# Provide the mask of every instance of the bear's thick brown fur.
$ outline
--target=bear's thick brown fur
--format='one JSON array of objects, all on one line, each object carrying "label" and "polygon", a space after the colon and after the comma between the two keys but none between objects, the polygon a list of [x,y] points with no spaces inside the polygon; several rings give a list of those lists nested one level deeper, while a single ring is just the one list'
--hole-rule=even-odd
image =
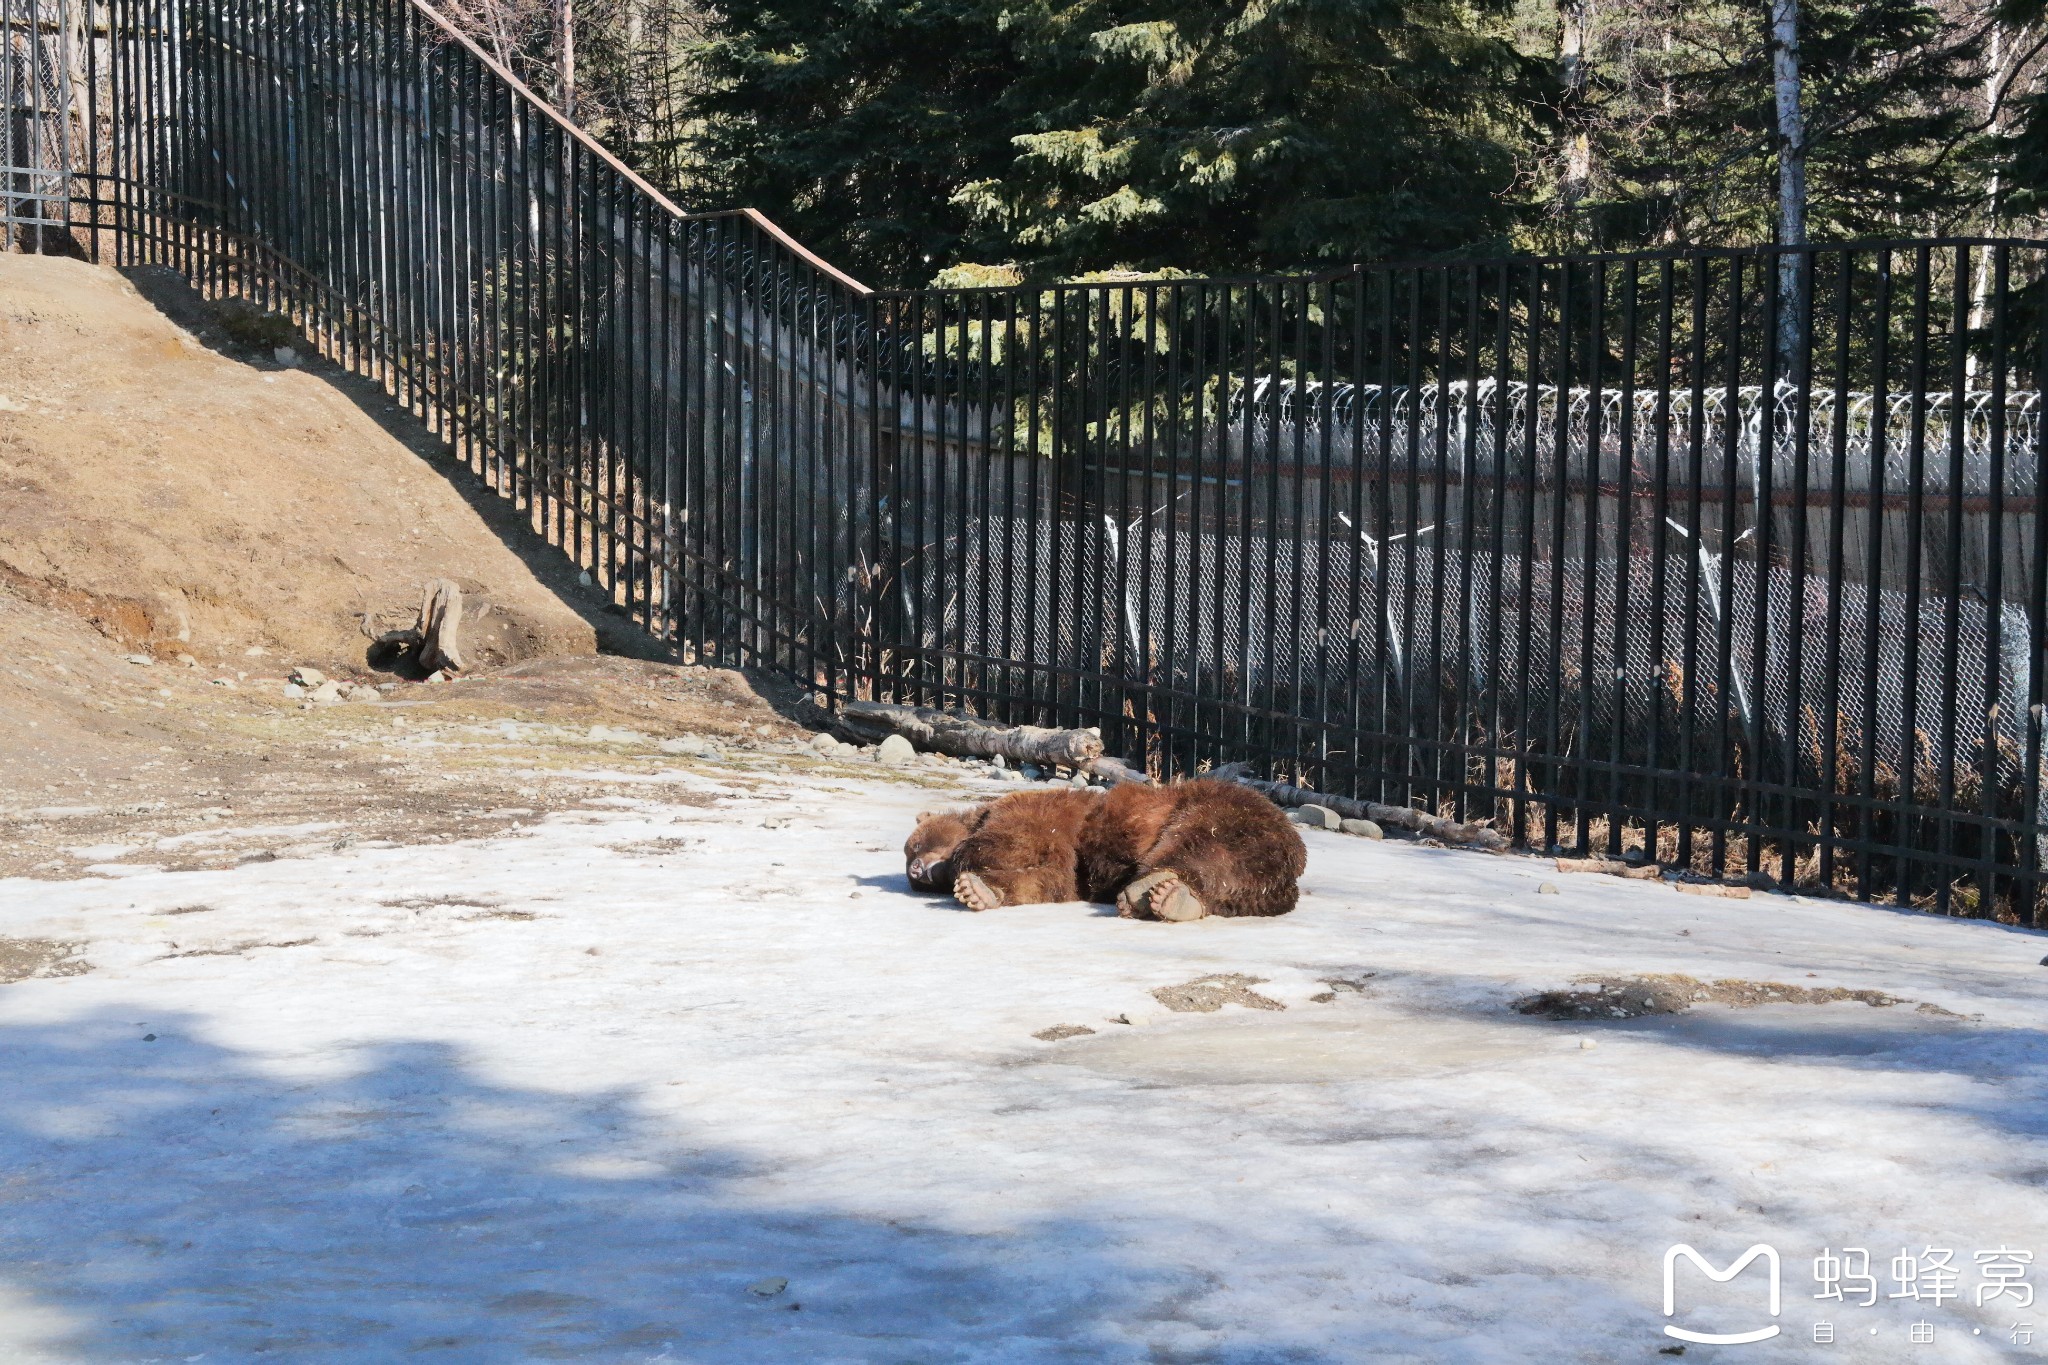
[{"label": "bear's thick brown fur", "polygon": [[1081,899],[1117,904],[1126,916],[1171,919],[1282,915],[1294,907],[1306,852],[1293,826],[1263,797],[1227,782],[1194,781],[1161,787],[1125,783],[1104,795],[1069,789],[1016,793],[965,811],[922,815],[905,848],[911,884],[923,890],[949,890],[971,909]]},{"label": "bear's thick brown fur", "polygon": [[[1121,784],[1105,794],[1084,830],[1078,851],[1082,892],[1092,900],[1113,901],[1127,917],[1276,916],[1295,908],[1299,879],[1306,867],[1306,850],[1293,824],[1265,797],[1229,782],[1197,780],[1164,786]],[[1183,888],[1197,903],[1190,906],[1181,892]]]},{"label": "bear's thick brown fur", "polygon": [[1061,788],[1013,793],[962,812],[923,813],[906,846],[906,872],[917,889],[950,891],[974,910],[1002,905],[1053,903],[1082,899],[1077,878],[1077,850],[1084,824],[1103,798],[1091,791]]}]

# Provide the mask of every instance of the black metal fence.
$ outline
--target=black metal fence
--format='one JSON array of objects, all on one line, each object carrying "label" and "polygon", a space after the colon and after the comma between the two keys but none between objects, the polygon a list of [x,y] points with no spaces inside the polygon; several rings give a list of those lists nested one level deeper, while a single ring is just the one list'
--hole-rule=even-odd
[{"label": "black metal fence", "polygon": [[683,214],[409,0],[0,0],[0,35],[80,95],[7,165],[63,165],[62,194],[14,202],[99,259],[172,264],[204,289],[290,314],[327,354],[381,380],[620,604],[695,658],[778,668],[823,692],[965,706],[1001,719],[1099,726],[1110,749],[1170,776],[1249,757],[1309,785],[1498,823],[1522,843],[1612,853],[1635,847],[1697,870],[2036,923],[2048,850],[2042,755],[2048,552],[2037,507],[2044,247],[1997,239],[1371,267],[1282,279],[1128,279],[992,290],[867,291],[750,214]]}]

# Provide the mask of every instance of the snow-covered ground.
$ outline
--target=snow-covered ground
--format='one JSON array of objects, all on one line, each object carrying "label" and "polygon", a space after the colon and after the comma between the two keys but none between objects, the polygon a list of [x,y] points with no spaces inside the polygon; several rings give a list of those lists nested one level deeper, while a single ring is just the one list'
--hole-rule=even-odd
[{"label": "snow-covered ground", "polygon": [[[1708,1332],[1783,1327],[1763,1345],[1689,1348],[1707,1359],[2048,1360],[2048,1312],[2008,1292],[1978,1308],[1980,1250],[2048,1251],[2048,936],[1848,905],[1684,897],[1658,885],[1558,874],[1542,863],[1313,833],[1302,909],[1279,921],[1125,922],[1083,905],[968,912],[905,890],[899,842],[928,794],[876,782],[743,787],[683,774],[485,841],[424,847],[347,847],[224,870],[0,883],[0,937],[84,943],[90,973],[0,986],[0,1360],[1330,1361],[1651,1361],[1668,1320]],[[1583,976],[1646,973],[1881,990],[1911,1003],[1701,1007],[1677,1016],[1571,1024],[1516,1015],[1512,1000]],[[1662,1254],[1682,1241],[1719,1266],[1760,1241],[1782,1256],[1783,1314],[1768,1318],[1758,1265],[1724,1287],[1684,1268],[1677,1318],[1663,1316]],[[1288,1008],[1172,1013],[1150,992],[1218,972],[1265,978],[1254,990]],[[1816,1301],[1815,1257],[1867,1248],[1878,1303]],[[1895,1256],[1951,1250],[1958,1300],[1896,1299]],[[1054,1042],[1032,1036],[1059,1024],[1095,1030]]]}]

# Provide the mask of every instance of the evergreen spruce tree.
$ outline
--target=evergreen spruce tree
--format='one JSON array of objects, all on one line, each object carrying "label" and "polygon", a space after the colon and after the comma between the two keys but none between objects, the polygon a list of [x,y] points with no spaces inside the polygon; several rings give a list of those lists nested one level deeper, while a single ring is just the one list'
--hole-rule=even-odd
[{"label": "evergreen spruce tree", "polygon": [[1108,268],[1238,271],[1502,247],[1513,225],[1518,152],[1531,128],[1549,70],[1513,48],[1502,7],[1487,0],[1026,0],[1004,19],[1024,58],[1025,76],[1010,98],[1033,126],[1016,138],[1016,155],[1000,173],[961,186],[954,198],[1003,239],[1031,274],[1063,274]]},{"label": "evergreen spruce tree", "polygon": [[2048,48],[2048,0],[2004,0],[1995,17],[2004,27],[2001,60],[1994,63],[1987,89],[1984,125],[1995,147],[1994,216],[2006,224],[2016,224],[2037,232],[2040,221],[2048,216],[2048,87],[2044,87],[2040,62]]},{"label": "evergreen spruce tree", "polygon": [[[1600,111],[1598,187],[1582,200],[1586,238],[1608,248],[1641,242],[1752,243],[1773,240],[1778,196],[1771,6],[1754,0],[1647,0],[1612,16],[1617,34],[1630,22],[1627,80],[1596,81]],[[1934,8],[1917,0],[1799,0],[1798,16],[1806,155],[1808,237],[1816,241],[1940,232],[1982,213],[1988,168],[1974,95],[1982,76],[1982,26],[1949,26]],[[1641,42],[1644,23],[1664,39],[1656,44]]]},{"label": "evergreen spruce tree", "polygon": [[708,89],[697,101],[700,155],[711,201],[760,208],[812,248],[875,285],[919,285],[960,256],[1001,251],[953,199],[958,189],[1008,161],[1015,126],[1005,99],[1020,74],[1013,44],[984,0],[729,0],[714,15],[709,38],[698,52]]}]

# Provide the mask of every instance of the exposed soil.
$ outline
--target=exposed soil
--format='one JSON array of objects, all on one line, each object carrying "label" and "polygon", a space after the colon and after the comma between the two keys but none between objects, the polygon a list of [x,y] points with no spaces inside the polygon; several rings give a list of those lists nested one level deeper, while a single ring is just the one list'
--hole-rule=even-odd
[{"label": "exposed soil", "polygon": [[43,939],[0,938],[0,984],[38,977],[60,977],[84,974],[89,968],[84,959],[74,956],[82,945]]},{"label": "exposed soil", "polygon": [[1253,991],[1251,987],[1264,983],[1265,978],[1232,973],[1204,976],[1176,986],[1157,988],[1150,993],[1170,1011],[1185,1013],[1212,1013],[1230,1003],[1254,1009],[1277,1011],[1286,1009],[1282,1003]]},{"label": "exposed soil", "polygon": [[360,666],[374,637],[412,622],[425,581],[449,576],[489,610],[464,628],[481,665],[594,651],[593,625],[543,583],[447,476],[373,420],[362,393],[345,393],[325,372],[237,360],[170,319],[114,271],[58,257],[0,255],[0,581],[19,598],[76,615],[119,644],[165,661],[191,655],[202,668],[239,667],[251,647],[322,668]]},{"label": "exposed soil", "polygon": [[[481,836],[654,781],[665,803],[707,803],[760,784],[753,770],[882,773],[860,750],[812,753],[807,699],[784,681],[684,663],[615,614],[597,591],[373,385],[314,360],[273,364],[261,322],[209,306],[165,271],[119,274],[67,259],[0,255],[0,876],[74,877],[137,868],[212,868],[383,841],[410,844]],[[425,580],[452,577],[489,610],[464,626],[477,666],[456,681],[429,685],[372,669],[368,650],[377,633],[410,622]],[[287,694],[287,674],[308,664],[381,698],[320,705]],[[935,785],[953,776],[921,764],[890,775]]]},{"label": "exposed soil", "polygon": [[[1543,992],[1518,999],[1513,1006],[1519,1013],[1556,1020],[1607,1020],[1682,1013],[1697,1003],[1714,1003],[1742,1008],[1773,1004],[1823,1004],[1853,1001],[1876,1007],[1889,1007],[1912,1002],[1874,990],[1836,987],[1800,987],[1781,983],[1738,980],[1701,981],[1684,975],[1649,975],[1617,978],[1579,977],[1571,989]],[[1947,1013],[1934,1006],[1921,1005],[1921,1012]]]},{"label": "exposed soil", "polygon": [[10,775],[0,794],[0,875],[78,876],[106,866],[215,867],[379,841],[411,844],[485,835],[593,800],[616,800],[634,777],[661,781],[659,797],[668,804],[709,804],[718,794],[675,786],[676,773],[699,772],[734,793],[758,783],[754,770],[879,773],[872,762],[850,755],[822,759],[806,747],[810,732],[769,704],[777,688],[728,671],[599,656],[528,661],[507,671],[446,684],[397,684],[381,702],[316,705],[285,698],[282,677],[249,678],[232,689],[213,686],[193,669],[128,664],[98,637],[56,612],[42,612],[44,631],[27,652],[0,666],[0,767]]}]

